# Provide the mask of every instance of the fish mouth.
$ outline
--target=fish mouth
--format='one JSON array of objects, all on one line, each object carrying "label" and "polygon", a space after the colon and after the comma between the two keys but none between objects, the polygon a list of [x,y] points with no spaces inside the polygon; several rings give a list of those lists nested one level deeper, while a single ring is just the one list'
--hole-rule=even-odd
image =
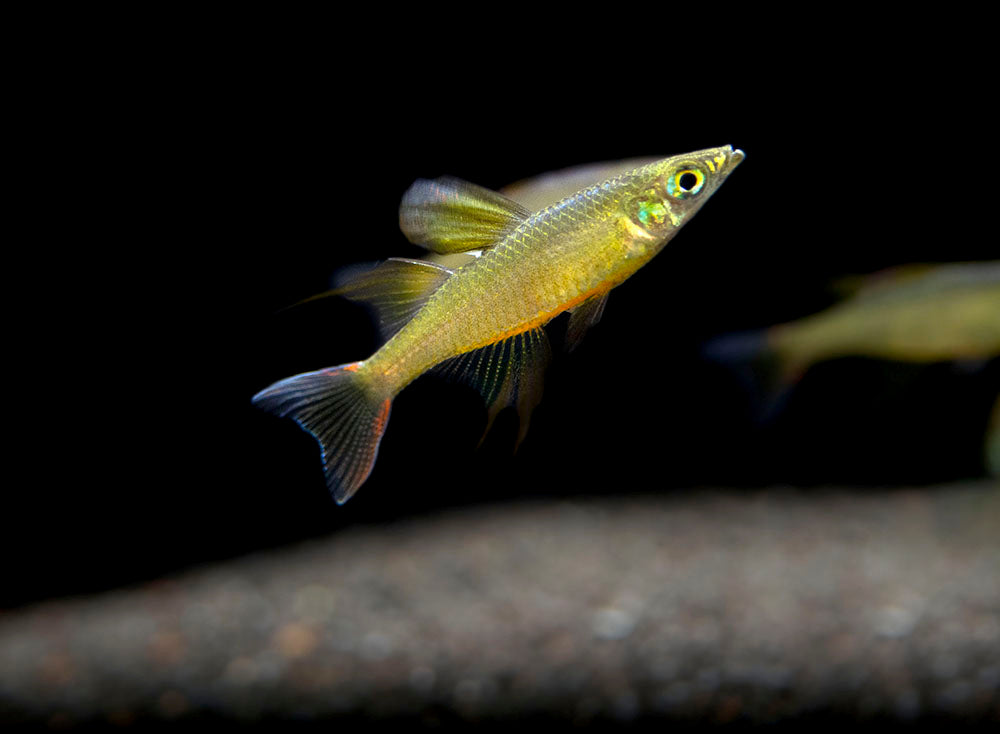
[{"label": "fish mouth", "polygon": [[740,164],[744,160],[745,156],[744,152],[740,149],[734,149],[729,145],[730,150],[729,163],[728,168],[731,170]]}]

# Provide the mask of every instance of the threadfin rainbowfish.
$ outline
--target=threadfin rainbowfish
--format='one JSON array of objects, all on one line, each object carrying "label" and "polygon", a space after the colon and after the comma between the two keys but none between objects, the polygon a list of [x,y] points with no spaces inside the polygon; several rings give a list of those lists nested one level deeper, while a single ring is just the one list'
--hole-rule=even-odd
[{"label": "threadfin rainbowfish", "polygon": [[650,261],[702,206],[743,159],[744,153],[726,146],[670,157],[640,166],[583,189],[534,213],[503,195],[453,177],[416,181],[404,194],[400,208],[400,227],[409,240],[433,253],[430,258],[480,251],[482,255],[450,267],[433,260],[393,258],[357,276],[332,293],[371,303],[379,313],[385,343],[369,359],[301,374],[276,382],[253,397],[254,403],[274,414],[292,418],[319,441],[327,483],[337,502],[342,504],[358,490],[373,467],[394,396],[427,370],[437,369],[469,382],[481,392],[489,409],[488,427],[502,407],[515,405],[521,418],[518,443],[525,437],[531,412],[540,399],[542,378],[551,353],[543,325],[562,312],[571,311],[566,340],[571,347],[601,318],[609,291]]}]

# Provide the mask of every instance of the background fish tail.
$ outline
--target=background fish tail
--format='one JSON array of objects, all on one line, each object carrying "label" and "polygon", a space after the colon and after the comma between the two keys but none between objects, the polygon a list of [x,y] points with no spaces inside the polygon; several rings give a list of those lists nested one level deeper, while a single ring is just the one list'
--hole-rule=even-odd
[{"label": "background fish tail", "polygon": [[390,413],[391,400],[374,396],[367,390],[361,363],[352,363],[297,375],[277,382],[254,396],[253,403],[278,416],[292,418],[320,443],[327,485],[340,505],[354,494],[371,472]]},{"label": "background fish tail", "polygon": [[705,344],[702,351],[703,356],[707,361],[723,365],[734,375],[747,395],[753,420],[759,423],[769,423],[780,413],[805,368],[783,357],[769,343],[770,331],[763,329],[733,333],[716,338]]}]

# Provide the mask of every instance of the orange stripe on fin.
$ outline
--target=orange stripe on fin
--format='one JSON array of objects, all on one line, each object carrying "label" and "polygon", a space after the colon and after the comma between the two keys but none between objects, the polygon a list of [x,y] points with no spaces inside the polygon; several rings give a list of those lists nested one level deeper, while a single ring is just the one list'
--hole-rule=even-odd
[{"label": "orange stripe on fin", "polygon": [[276,383],[254,396],[253,402],[269,412],[295,420],[298,425],[313,436],[320,445],[327,484],[338,504],[343,504],[356,492],[368,477],[376,460],[380,441],[388,421],[392,399],[377,400],[370,397],[358,372],[361,363],[351,363],[294,376]]}]

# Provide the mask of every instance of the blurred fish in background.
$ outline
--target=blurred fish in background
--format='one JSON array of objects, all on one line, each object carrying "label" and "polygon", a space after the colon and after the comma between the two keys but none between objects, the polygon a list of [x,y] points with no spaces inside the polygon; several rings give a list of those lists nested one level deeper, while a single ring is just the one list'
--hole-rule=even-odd
[{"label": "blurred fish in background", "polygon": [[990,425],[987,433],[985,449],[985,457],[986,467],[989,473],[994,476],[1000,477],[1000,396],[993,409]]},{"label": "blurred fish in background", "polygon": [[[1000,261],[939,264],[906,264],[868,275],[846,277],[835,284],[835,289],[847,296],[842,301],[821,312],[797,320],[761,329],[725,335],[709,342],[703,352],[708,359],[728,365],[746,385],[757,403],[755,413],[763,423],[772,420],[784,405],[792,388],[814,364],[845,357],[865,357],[893,362],[924,363],[954,362],[975,367],[1000,356]],[[993,474],[1000,474],[1000,459],[997,433],[998,409],[994,411],[993,428],[987,441],[986,465]]]},{"label": "blurred fish in background", "polygon": [[530,211],[537,211],[560,201],[587,187],[626,172],[653,163],[663,156],[648,156],[578,165],[540,174],[533,177],[522,179],[503,187],[500,192],[521,204]]}]

